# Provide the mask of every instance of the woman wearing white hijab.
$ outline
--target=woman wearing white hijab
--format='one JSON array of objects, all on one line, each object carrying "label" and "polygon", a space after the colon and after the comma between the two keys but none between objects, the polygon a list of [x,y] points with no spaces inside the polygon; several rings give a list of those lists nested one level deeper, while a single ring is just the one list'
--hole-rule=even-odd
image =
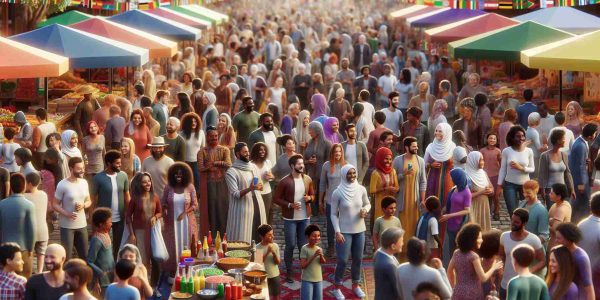
[{"label": "woman wearing white hijab", "polygon": [[425,152],[424,159],[426,164],[427,174],[427,188],[426,197],[435,196],[440,200],[443,206],[445,205],[449,191],[454,185],[451,179],[450,172],[454,166],[452,155],[456,146],[452,139],[452,129],[450,125],[446,123],[439,123],[435,129],[433,142],[428,145]]},{"label": "woman wearing white hijab", "polygon": [[339,295],[342,295],[340,289],[350,254],[352,255],[352,263],[351,267],[352,281],[352,288],[357,297],[362,299],[366,296],[358,284],[360,281],[361,267],[365,238],[366,227],[364,219],[372,207],[368,199],[366,188],[357,182],[357,172],[355,167],[349,164],[345,164],[341,169],[341,179],[340,184],[332,194],[331,205],[331,213],[330,217],[335,232],[336,242],[337,262],[334,280],[335,288],[332,292],[336,299],[340,299]]},{"label": "woman wearing white hijab", "polygon": [[64,156],[62,168],[63,172],[64,178],[70,177],[70,168],[68,167],[68,163],[69,159],[74,157],[78,157],[82,158],[82,154],[78,146],[78,136],[76,132],[72,130],[64,130],[61,135],[61,151]]},{"label": "woman wearing white hijab", "polygon": [[300,154],[304,154],[304,150],[306,149],[311,138],[309,134],[308,126],[310,122],[310,112],[306,110],[302,110],[298,115],[296,126],[292,131],[292,136],[294,137],[297,147],[297,152]]},{"label": "woman wearing white hijab", "polygon": [[484,166],[484,162],[483,155],[478,151],[473,151],[468,154],[465,169],[468,178],[470,182],[470,188],[472,195],[472,201],[471,208],[473,219],[472,221],[480,225],[483,233],[484,232],[491,229],[490,207],[489,200],[489,196],[493,195],[494,191],[493,187],[486,173],[483,168]]},{"label": "woman wearing white hijab", "polygon": [[211,92],[204,92],[202,101],[205,106],[206,104],[206,108],[202,115],[202,128],[206,129],[210,126],[217,127],[218,123],[219,114],[217,109],[215,105],[217,99],[215,94]]}]

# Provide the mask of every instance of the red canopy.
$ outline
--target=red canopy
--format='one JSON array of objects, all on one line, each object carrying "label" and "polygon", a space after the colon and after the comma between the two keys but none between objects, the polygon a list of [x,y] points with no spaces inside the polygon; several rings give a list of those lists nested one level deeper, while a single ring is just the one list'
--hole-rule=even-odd
[{"label": "red canopy", "polygon": [[397,18],[399,20],[403,21],[413,17],[429,13],[443,9],[444,8],[432,6],[426,6],[425,8],[403,15]]},{"label": "red canopy", "polygon": [[430,39],[431,42],[444,43],[448,43],[501,28],[518,24],[521,22],[493,13],[487,14],[468,19],[438,27],[430,29],[425,31],[426,36]]}]

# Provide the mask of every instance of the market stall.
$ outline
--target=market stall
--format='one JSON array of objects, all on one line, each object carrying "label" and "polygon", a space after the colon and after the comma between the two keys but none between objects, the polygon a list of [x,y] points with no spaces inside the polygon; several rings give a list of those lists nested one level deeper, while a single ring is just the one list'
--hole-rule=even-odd
[{"label": "market stall", "polygon": [[108,20],[131,27],[171,40],[179,42],[182,41],[197,41],[201,36],[201,32],[199,29],[183,24],[152,14],[138,10],[131,10],[108,18]]},{"label": "market stall", "polygon": [[[55,24],[10,37],[10,39],[40,48],[50,52],[68,57],[71,71],[55,79],[49,81],[47,88],[50,100],[47,104],[50,113],[72,113],[79,102],[83,97],[75,92],[82,84],[87,84],[84,79],[76,74],[82,70],[78,68],[90,69],[134,66],[138,67],[148,62],[148,50],[102,37],[61,25]],[[89,83],[96,91],[96,97],[101,98],[110,91],[108,86],[95,83]],[[116,80],[109,75],[106,82],[110,84]]]},{"label": "market stall", "polygon": [[193,12],[206,17],[207,18],[211,20],[216,24],[214,25],[220,25],[228,21],[229,17],[226,15],[218,12],[199,5],[194,4],[190,4],[188,5],[184,5],[180,6],[181,8],[186,9]]},{"label": "market stall", "polygon": [[407,7],[397,10],[389,14],[390,19],[394,20],[405,16],[406,15],[411,14],[414,12],[416,12],[427,8],[431,6],[421,5],[414,5]]},{"label": "market stall", "polygon": [[[553,70],[568,71],[575,71],[596,73],[600,71],[600,60],[596,46],[600,44],[600,31],[569,38],[537,47],[525,50],[521,52],[521,62],[528,67]],[[585,74],[583,98],[587,101],[600,101],[600,97],[598,85],[600,81],[597,74]],[[560,95],[562,95],[562,80],[559,84],[561,90]],[[562,107],[562,98],[559,107]],[[562,79],[562,73],[560,77]]]},{"label": "market stall", "polygon": [[514,19],[521,22],[534,21],[547,26],[566,31],[575,34],[582,34],[600,29],[600,18],[571,7],[563,6],[558,6],[538,10],[515,17]]},{"label": "market stall", "polygon": [[[0,56],[0,80],[1,84],[0,93],[0,100],[8,103],[3,103],[3,108],[0,108],[0,123],[5,127],[14,127],[13,119],[15,111],[14,102],[28,99],[18,99],[19,94],[17,90],[20,80],[28,80],[25,82],[34,82],[35,79],[29,78],[50,77],[60,76],[69,70],[69,61],[67,57],[61,56],[4,38],[0,37],[0,45],[3,55]],[[47,117],[59,125],[69,120],[66,115],[52,113]],[[34,94],[32,100],[36,102],[40,99],[33,88]],[[28,119],[36,123],[36,119],[29,115]]]},{"label": "market stall", "polygon": [[493,13],[490,13],[445,25],[429,29],[425,31],[425,35],[429,39],[431,43],[435,43],[439,44],[448,43],[462,39],[485,33],[510,26],[519,24],[521,22]]}]

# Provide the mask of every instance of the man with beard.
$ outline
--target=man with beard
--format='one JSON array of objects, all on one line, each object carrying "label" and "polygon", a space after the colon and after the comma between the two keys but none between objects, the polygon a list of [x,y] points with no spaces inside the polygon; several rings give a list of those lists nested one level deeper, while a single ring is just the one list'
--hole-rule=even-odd
[{"label": "man with beard", "polygon": [[250,153],[246,143],[237,143],[234,148],[234,152],[237,159],[227,171],[225,177],[229,193],[229,206],[226,231],[230,240],[249,242],[252,240],[257,240],[257,234],[255,229],[260,225],[266,223],[266,213],[261,194],[256,190],[262,190],[263,184],[261,180],[255,173],[255,167],[250,162]]},{"label": "man with beard", "polygon": [[251,96],[247,96],[242,99],[242,103],[244,110],[240,112],[235,115],[232,121],[232,126],[235,130],[238,142],[247,142],[250,134],[253,131],[258,127],[260,114],[254,111],[254,101]]},{"label": "man with beard", "polygon": [[85,128],[88,122],[93,120],[93,116],[95,111],[100,108],[98,101],[92,98],[92,94],[94,91],[92,87],[88,85],[82,85],[76,92],[84,96],[83,100],[78,104],[75,110],[72,123],[73,127],[76,132],[78,136],[82,140],[84,136],[89,135],[85,132],[81,129]]},{"label": "man with beard", "polygon": [[293,283],[292,277],[293,271],[292,265],[294,248],[299,248],[306,244],[306,238],[304,231],[310,222],[311,208],[310,203],[315,200],[315,192],[313,187],[311,178],[303,173],[305,170],[303,157],[299,154],[295,154],[289,158],[288,162],[292,172],[281,179],[276,188],[274,195],[274,202],[281,207],[284,224],[285,243],[284,258],[287,272],[286,281],[289,283]]},{"label": "man with beard", "polygon": [[[550,130],[558,125],[555,121],[554,115],[550,114],[546,103],[542,102],[538,104],[538,112],[540,115],[540,123],[536,129],[538,130],[542,144],[548,144]],[[591,156],[595,158],[594,154],[597,154],[597,149],[600,148],[600,138],[597,143],[596,140],[590,149],[594,149],[594,145],[596,145],[596,151],[591,151],[594,153],[590,153],[594,156]]]},{"label": "man with beard", "polygon": [[369,101],[372,106],[376,105],[376,99],[377,95],[376,95],[378,84],[378,79],[371,75],[370,74],[371,71],[370,66],[366,65],[361,67],[360,71],[363,76],[357,77],[354,81],[354,94],[359,95],[360,91],[365,90],[369,92],[369,99],[363,99],[359,96],[359,99],[363,101]]},{"label": "man with beard", "polygon": [[400,96],[399,93],[394,91],[388,94],[389,107],[385,108],[381,110],[386,116],[384,126],[390,130],[396,135],[400,136],[400,128],[403,123],[403,116],[401,110],[398,108]]},{"label": "man with beard", "polygon": [[88,266],[86,262],[80,259],[73,259],[68,261],[64,266],[64,278],[65,284],[69,293],[63,295],[59,300],[97,300],[89,291],[87,287],[90,282],[92,281],[93,275],[92,269]]},{"label": "man with beard", "polygon": [[345,128],[347,139],[346,141],[342,142],[343,150],[346,162],[352,165],[356,168],[358,174],[357,181],[361,185],[366,174],[369,164],[369,158],[367,148],[365,143],[356,140],[357,131],[356,130],[356,126],[351,123],[347,125],[346,124]]},{"label": "man with beard", "polygon": [[[390,98],[391,94],[394,90],[394,85],[395,87],[397,81],[396,77],[392,73],[392,69],[390,64],[385,64],[383,68],[383,74],[378,80],[378,84],[377,91],[379,96],[379,100],[375,105],[379,107],[384,107],[386,103]],[[399,98],[399,93],[398,96]]]},{"label": "man with beard", "polygon": [[431,141],[431,140],[427,126],[420,122],[421,116],[423,112],[419,107],[410,107],[407,111],[407,121],[403,123],[401,127],[401,131],[402,137],[406,137],[411,136],[416,138],[418,142],[418,155],[423,157],[424,151]]},{"label": "man with beard", "polygon": [[27,278],[31,276],[33,264],[32,255],[34,248],[36,236],[35,207],[33,203],[27,200],[24,196],[26,181],[24,176],[19,173],[13,173],[10,178],[10,186],[12,193],[9,197],[0,202],[0,238],[3,243],[11,242],[17,244],[21,250],[22,257],[24,262],[23,271],[17,272]]},{"label": "man with beard", "polygon": [[52,203],[54,211],[59,214],[59,223],[60,227],[61,243],[66,248],[66,259],[69,260],[72,255],[74,245],[79,257],[85,259],[87,255],[88,247],[88,237],[87,224],[85,210],[90,207],[92,203],[90,199],[89,189],[87,181],[82,178],[85,172],[83,159],[79,157],[74,157],[69,159],[68,164],[71,175],[58,183]]},{"label": "man with beard", "polygon": [[405,153],[395,158],[392,165],[395,170],[398,177],[399,190],[395,197],[397,201],[397,213],[401,221],[402,226],[405,230],[404,239],[406,245],[411,237],[416,236],[416,230],[419,217],[419,202],[425,207],[425,192],[427,188],[427,184],[424,159],[418,155],[419,146],[416,138],[410,136],[403,139],[403,145]]},{"label": "man with beard", "polygon": [[65,262],[66,250],[59,244],[50,244],[46,250],[46,254],[44,258],[44,263],[47,271],[45,272],[33,275],[28,281],[26,285],[26,289],[25,300],[57,300],[68,291],[65,282],[65,273],[62,268]]},{"label": "man with beard", "polygon": [[167,133],[163,137],[167,145],[164,153],[175,161],[184,161],[184,157],[186,145],[183,137],[178,134],[178,132],[180,125],[180,120],[175,117],[169,117],[169,118],[166,124],[166,129]]},{"label": "man with beard", "polygon": [[166,145],[163,137],[154,137],[151,144],[146,145],[151,149],[151,156],[146,158],[142,163],[141,172],[148,172],[151,176],[153,183],[155,193],[160,197],[162,197],[164,188],[167,183],[167,175],[169,167],[174,164],[174,160],[169,157],[164,155]]},{"label": "man with beard", "polygon": [[276,140],[278,136],[280,136],[279,132],[274,132],[274,127],[272,114],[268,113],[262,113],[259,118],[259,123],[261,127],[252,132],[249,137],[248,142],[248,148],[252,149],[255,143],[260,142],[264,143],[267,147],[268,151],[268,159],[273,163],[277,161],[277,157],[279,157],[280,153],[280,148],[277,144]]},{"label": "man with beard", "polygon": [[[208,218],[202,218],[208,220],[212,232],[220,231],[225,232],[227,224],[227,215],[229,206],[228,199],[222,196],[227,194],[228,190],[224,179],[225,173],[232,163],[229,149],[225,146],[219,145],[218,131],[215,127],[209,126],[206,130],[206,134],[207,146],[203,147],[198,153],[198,158],[199,170],[201,174],[200,179],[200,211],[208,212]],[[206,234],[208,229],[201,219],[200,226],[200,231],[202,235]]]},{"label": "man with beard", "polygon": [[503,260],[504,262],[504,270],[501,283],[500,298],[505,299],[509,280],[517,275],[512,262],[512,258],[511,254],[514,248],[522,244],[526,244],[532,247],[535,251],[535,259],[530,267],[531,272],[541,277],[546,274],[545,265],[546,260],[542,243],[538,236],[525,230],[525,226],[529,219],[529,215],[528,211],[522,208],[518,208],[513,212],[511,220],[511,231],[502,233],[500,240],[500,248],[498,252]]},{"label": "man with beard", "polygon": [[[340,82],[345,91],[345,99],[352,102],[353,98],[352,88],[354,81],[356,78],[355,72],[349,68],[350,64],[348,58],[343,58],[341,62],[341,69],[336,75],[335,80]],[[303,106],[304,110],[307,108]]]},{"label": "man with beard", "polygon": [[121,243],[125,222],[125,211],[129,204],[130,199],[129,186],[129,182],[127,174],[121,170],[121,152],[114,150],[109,150],[105,156],[105,161],[106,169],[93,177],[93,182],[91,192],[92,201],[96,207],[105,207],[111,209],[112,213],[112,235],[113,239],[112,243],[113,253],[113,257],[116,257]]}]

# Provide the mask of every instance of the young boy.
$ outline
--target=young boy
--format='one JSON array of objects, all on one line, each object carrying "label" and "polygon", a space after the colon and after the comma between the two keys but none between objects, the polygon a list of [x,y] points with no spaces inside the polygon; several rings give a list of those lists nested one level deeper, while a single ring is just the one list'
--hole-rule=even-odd
[{"label": "young boy", "polygon": [[513,266],[518,276],[513,277],[508,283],[507,288],[507,295],[506,299],[523,299],[524,295],[527,295],[527,299],[550,299],[548,289],[544,281],[530,272],[529,265],[533,262],[535,255],[534,249],[530,245],[524,244],[516,247],[511,253]]},{"label": "young boy", "polygon": [[274,238],[273,229],[269,224],[263,224],[258,227],[257,231],[261,241],[256,247],[257,252],[262,254],[261,258],[264,264],[267,275],[267,281],[270,299],[277,300],[279,299],[280,291],[280,280],[279,276],[280,274],[278,266],[280,263],[280,255],[279,246],[273,242]]},{"label": "young boy", "polygon": [[105,207],[95,209],[92,215],[92,220],[94,231],[89,243],[89,249],[87,259],[88,265],[92,268],[94,276],[93,292],[98,295],[107,287],[110,285],[115,264],[112,252],[112,242],[109,234],[112,226],[112,213],[110,208],[103,208]]},{"label": "young boy", "polygon": [[323,288],[322,283],[323,278],[321,265],[326,262],[323,251],[318,245],[321,239],[321,232],[319,227],[314,224],[309,224],[305,230],[305,234],[308,240],[308,244],[304,245],[301,249],[300,254],[300,262],[302,270],[301,281],[301,300],[318,300],[322,299],[322,292]]},{"label": "young boy", "polygon": [[426,241],[428,248],[430,249],[432,258],[441,258],[442,253],[441,248],[442,244],[439,235],[438,218],[441,213],[441,204],[439,200],[436,196],[431,196],[426,199],[425,204],[426,212],[419,218],[415,235],[420,239]]},{"label": "young boy", "polygon": [[43,272],[45,251],[47,246],[49,237],[48,228],[46,217],[48,205],[48,197],[46,193],[37,189],[41,179],[37,172],[33,172],[26,175],[26,193],[24,194],[25,198],[34,204],[35,208],[35,216],[36,224],[35,235],[36,239],[34,247],[37,260],[37,273]]},{"label": "young boy", "polygon": [[399,219],[395,216],[397,204],[395,198],[391,197],[386,197],[382,199],[381,205],[384,215],[376,219],[373,226],[372,241],[373,239],[373,249],[378,249],[382,233],[388,228],[395,227],[402,229],[401,223]]},{"label": "young boy", "polygon": [[14,142],[15,131],[12,127],[4,128],[4,135],[7,141],[0,146],[0,157],[3,161],[1,166],[7,169],[10,173],[19,172],[20,169],[15,160],[14,152],[21,147],[18,143]]},{"label": "young boy", "polygon": [[529,213],[529,220],[525,226],[526,230],[538,236],[544,245],[549,239],[549,221],[548,212],[545,206],[538,200],[537,195],[539,188],[538,182],[534,180],[528,180],[523,185],[523,192],[525,200],[520,203],[519,207],[526,209]]},{"label": "young boy", "polygon": [[117,282],[111,284],[106,290],[105,296],[104,300],[140,300],[141,298],[138,290],[134,287],[128,284],[129,280],[132,276],[136,268],[135,263],[129,260],[122,259],[117,262],[115,268],[115,272],[117,276]]},{"label": "young boy", "polygon": [[[497,189],[497,181],[501,164],[501,150],[497,146],[497,136],[493,133],[489,133],[486,138],[486,147],[479,149],[484,159],[484,170],[488,176],[491,183],[495,192]],[[488,198],[490,202],[490,206],[493,210],[493,220],[499,221],[499,199],[496,193],[495,193]]]}]

